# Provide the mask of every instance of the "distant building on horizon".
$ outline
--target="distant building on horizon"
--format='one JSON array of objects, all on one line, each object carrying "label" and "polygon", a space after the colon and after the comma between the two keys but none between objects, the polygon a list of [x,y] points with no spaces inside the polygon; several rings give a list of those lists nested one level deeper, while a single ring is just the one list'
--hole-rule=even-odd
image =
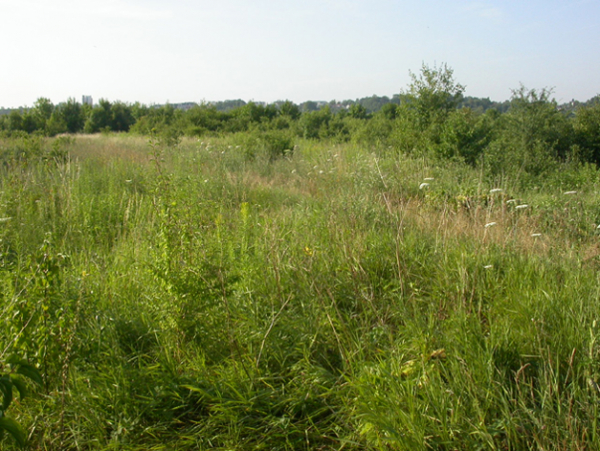
[{"label": "distant building on horizon", "polygon": [[93,106],[93,101],[92,96],[84,95],[82,97],[82,104],[87,104],[91,106]]}]

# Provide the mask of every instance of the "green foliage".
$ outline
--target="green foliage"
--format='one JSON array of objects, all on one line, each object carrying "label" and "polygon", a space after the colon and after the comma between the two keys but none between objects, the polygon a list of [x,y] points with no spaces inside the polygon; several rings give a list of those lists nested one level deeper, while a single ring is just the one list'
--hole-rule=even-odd
[{"label": "green foliage", "polygon": [[0,443],[2,443],[4,438],[5,433],[10,434],[19,447],[24,447],[27,443],[27,437],[26,433],[18,422],[6,416],[6,412],[13,402],[14,391],[18,391],[21,401],[27,396],[28,390],[25,380],[29,380],[42,386],[42,378],[37,368],[26,361],[18,358],[16,355],[12,355],[4,360],[0,355],[0,394],[2,397],[2,402],[0,406]]},{"label": "green foliage", "polygon": [[443,63],[439,68],[435,66],[431,68],[423,64],[420,75],[410,74],[412,81],[407,93],[407,100],[410,106],[417,111],[418,124],[421,129],[425,129],[437,122],[444,120],[448,114],[460,104],[465,87],[455,82],[453,75],[453,70]]},{"label": "green foliage", "polygon": [[36,129],[47,132],[47,124],[51,117],[54,110],[54,106],[50,100],[42,97],[37,99],[31,112],[30,112],[35,124]]},{"label": "green foliage", "polygon": [[[81,106],[89,126],[121,131],[133,119],[132,134],[48,138],[25,131],[36,119],[33,110],[3,119],[5,136],[0,141],[0,424],[7,450],[26,438],[33,449],[343,449],[347,450],[478,449],[596,449],[600,443],[597,427],[600,375],[598,309],[598,172],[593,160],[597,112],[592,106],[571,117],[559,112],[548,91],[516,90],[511,111],[456,109],[461,88],[444,65],[414,77],[414,94],[395,98],[374,115],[362,102],[342,102],[301,114],[291,102],[243,105],[242,111],[222,111],[207,104],[186,110],[102,102],[97,107]],[[59,104],[45,121],[44,135],[70,117]],[[32,387],[39,384],[44,395],[14,402]]]},{"label": "green foliage", "polygon": [[[469,164],[467,149],[483,157],[489,149],[477,140],[489,128],[498,133],[496,112],[479,115],[467,110],[451,111],[440,127],[439,152],[447,146],[455,154],[415,153],[408,155],[388,149],[388,143],[422,146],[435,144],[412,127],[415,109],[399,106],[394,121],[379,113],[367,120],[330,114],[325,142],[298,139],[292,128],[276,129],[261,121],[252,130],[226,137],[180,138],[175,150],[157,131],[150,141],[134,136],[36,138],[43,152],[53,147],[57,158],[30,158],[26,164],[3,166],[0,193],[0,350],[36,362],[45,395],[10,404],[10,419],[2,423],[21,438],[26,425],[32,448],[47,449],[319,449],[524,449],[595,448],[600,439],[592,433],[597,415],[600,376],[597,317],[597,228],[600,216],[594,195],[599,180],[595,167],[568,160],[538,179],[538,189],[515,182],[515,175],[500,180]],[[11,395],[28,388],[26,371],[5,363],[0,374],[14,373]],[[331,131],[336,123],[365,140],[356,144],[335,142]],[[377,128],[381,147],[364,146],[374,138],[367,125]],[[16,444],[8,431],[3,446]],[[62,150],[73,156],[58,164]]]},{"label": "green foliage", "polygon": [[469,164],[475,165],[483,154],[492,137],[492,133],[494,121],[491,115],[478,115],[469,109],[454,110],[449,114],[447,119],[444,123],[440,138],[440,144],[436,149],[442,157],[447,158],[459,157]]},{"label": "green foliage", "polygon": [[185,122],[185,134],[189,136],[201,136],[209,133],[218,131],[226,120],[227,116],[223,113],[219,112],[214,106],[202,105],[193,108],[186,112],[184,120]]},{"label": "green foliage", "polygon": [[58,105],[57,110],[58,113],[62,118],[66,126],[66,131],[69,133],[75,133],[83,131],[85,123],[85,111],[79,103],[74,98],[69,98],[66,103]]},{"label": "green foliage", "polygon": [[44,144],[43,139],[39,136],[33,136],[25,133],[15,134],[11,138],[0,141],[0,159],[5,165],[22,164],[26,164],[30,161],[37,158],[41,158],[44,152]]},{"label": "green foliage", "polygon": [[530,176],[538,176],[556,167],[557,162],[564,160],[570,156],[571,135],[569,131],[571,126],[566,117],[557,109],[556,102],[550,99],[551,92],[545,89],[540,91],[530,90],[523,87],[513,92],[510,111],[497,120],[498,131],[485,157],[488,168],[494,175],[509,171]]},{"label": "green foliage", "polygon": [[99,103],[91,111],[86,121],[84,128],[84,133],[97,133],[104,129],[110,128],[111,122],[111,103],[105,99],[100,99]]},{"label": "green foliage", "polygon": [[333,116],[328,107],[318,110],[305,113],[301,117],[299,126],[302,131],[302,134],[305,139],[314,139],[327,136],[329,133],[328,128]]},{"label": "green foliage", "polygon": [[181,117],[181,112],[177,110],[171,105],[166,105],[164,106],[151,108],[133,124],[130,130],[132,133],[150,135],[157,132],[162,133],[181,134],[181,125],[180,121]]},{"label": "green foliage", "polygon": [[368,113],[366,107],[360,104],[353,104],[350,108],[348,112],[349,116],[355,119],[367,119],[368,117]]},{"label": "green foliage", "polygon": [[279,109],[281,115],[286,116],[293,120],[298,120],[301,115],[300,109],[297,105],[287,99],[286,101],[280,104]]},{"label": "green foliage", "polygon": [[585,161],[592,162],[596,164],[600,164],[600,101],[594,105],[578,109],[573,124],[575,135],[575,141],[579,147],[578,151],[579,153],[578,157]]}]

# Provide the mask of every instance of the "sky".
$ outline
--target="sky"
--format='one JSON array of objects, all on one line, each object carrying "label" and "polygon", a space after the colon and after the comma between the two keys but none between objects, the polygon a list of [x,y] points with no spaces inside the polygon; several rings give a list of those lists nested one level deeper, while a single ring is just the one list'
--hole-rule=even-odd
[{"label": "sky", "polygon": [[418,75],[423,65],[435,68],[445,64],[453,70],[455,81],[466,87],[465,95],[504,101],[522,85],[529,89],[553,88],[553,96],[560,104],[574,99],[584,101],[600,93],[600,0],[421,0],[31,0],[0,0],[0,107],[32,106],[39,97],[49,98],[54,104],[84,95],[116,101],[152,104],[213,101],[235,99],[271,102],[288,99],[298,103],[308,100],[341,100],[397,94],[408,90],[412,73]]}]

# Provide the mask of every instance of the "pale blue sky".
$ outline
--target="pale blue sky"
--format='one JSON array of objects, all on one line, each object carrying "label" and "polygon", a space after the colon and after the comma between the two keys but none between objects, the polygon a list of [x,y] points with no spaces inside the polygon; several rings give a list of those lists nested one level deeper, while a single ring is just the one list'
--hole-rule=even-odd
[{"label": "pale blue sky", "polygon": [[453,69],[456,81],[466,86],[466,94],[505,101],[521,83],[529,88],[553,88],[557,101],[586,100],[600,93],[600,0],[501,1],[497,0],[432,1],[400,0],[169,0],[0,0],[0,107],[31,106],[39,96],[49,97],[55,103],[84,95],[128,102],[155,103],[235,99],[263,101],[355,99],[375,94],[391,96],[409,87],[409,71],[418,73],[422,63],[432,66],[445,63]]}]

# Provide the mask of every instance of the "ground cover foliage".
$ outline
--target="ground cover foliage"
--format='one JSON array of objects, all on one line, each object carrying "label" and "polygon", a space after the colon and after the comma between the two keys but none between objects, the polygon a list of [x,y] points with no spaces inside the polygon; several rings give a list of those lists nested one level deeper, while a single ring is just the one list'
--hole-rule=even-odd
[{"label": "ground cover foliage", "polygon": [[21,133],[0,139],[0,446],[8,451],[22,445],[41,450],[171,449],[466,450],[590,450],[599,448],[600,366],[599,362],[600,176],[585,154],[596,147],[593,110],[586,110],[583,131],[587,144],[561,141],[566,120],[540,92],[522,90],[520,107],[501,116],[452,109],[461,88],[447,74],[425,71],[412,84],[418,107],[410,111],[411,119],[370,118],[370,127],[358,126],[347,140],[338,119],[330,117],[326,134],[304,137],[268,128],[190,138],[166,129],[150,129],[148,137],[133,133],[46,137]]},{"label": "ground cover foliage", "polygon": [[[515,177],[435,157],[407,155],[390,148],[298,139],[294,151],[273,159],[268,150],[249,154],[236,135],[201,142],[187,139],[172,147],[164,139],[97,135],[72,138],[2,141],[3,150],[29,149],[28,157],[3,160],[0,195],[1,363],[6,370],[13,354],[37,368],[44,380],[30,386],[30,396],[13,403],[4,415],[20,424],[32,449],[592,449],[598,447],[598,275],[598,174],[594,167],[577,163],[556,163],[541,176]],[[3,450],[18,446],[10,434],[4,434]]]}]

